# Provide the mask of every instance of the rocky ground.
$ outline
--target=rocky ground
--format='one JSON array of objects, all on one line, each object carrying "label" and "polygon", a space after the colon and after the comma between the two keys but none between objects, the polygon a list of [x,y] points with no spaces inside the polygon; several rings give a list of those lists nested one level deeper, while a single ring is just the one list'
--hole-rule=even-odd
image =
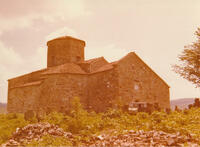
[{"label": "rocky ground", "polygon": [[139,146],[137,147],[146,146],[153,146],[151,147],[158,146],[184,146],[185,143],[190,146],[198,146],[197,142],[199,142],[190,136],[183,136],[179,134],[181,133],[174,134],[170,134],[160,131],[151,131],[145,132],[141,130],[137,131],[129,130],[131,131],[127,131],[127,133],[115,136],[110,137],[105,135],[106,136],[98,136],[99,138],[99,140],[94,142],[94,144],[90,146]]},{"label": "rocky ground", "polygon": [[71,133],[64,132],[64,130],[55,125],[52,125],[48,123],[39,123],[35,124],[30,124],[26,126],[23,128],[18,128],[17,127],[16,132],[14,132],[12,137],[4,144],[3,143],[2,147],[7,146],[17,146],[27,144],[31,142],[33,140],[39,141],[42,137],[43,136],[47,135],[51,135],[56,137],[57,136],[63,136],[70,139],[71,138],[73,137]]},{"label": "rocky ground", "polygon": [[[145,132],[141,130],[139,131],[129,130],[131,131],[125,130],[123,134],[112,136],[108,134],[104,133],[100,135],[91,137],[90,142],[81,143],[86,145],[84,146],[139,146],[137,147],[146,146],[184,146],[185,143],[190,146],[198,146],[198,143],[197,145],[198,140],[196,140],[190,135],[186,136],[182,136],[180,133],[172,134],[167,133],[160,131],[151,131]],[[3,147],[10,146],[20,146],[28,143],[34,140],[38,141],[42,139],[40,138],[45,135],[60,136],[66,137],[69,140],[73,143],[74,135],[68,132],[66,132],[61,128],[55,125],[52,125],[48,123],[39,123],[35,124],[30,124],[26,126],[23,128],[17,128],[13,135],[6,143],[2,145]]]}]

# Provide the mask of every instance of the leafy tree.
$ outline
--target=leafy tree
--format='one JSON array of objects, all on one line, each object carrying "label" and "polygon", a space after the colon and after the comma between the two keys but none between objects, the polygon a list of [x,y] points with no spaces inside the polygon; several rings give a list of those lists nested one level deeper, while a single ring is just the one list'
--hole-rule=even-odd
[{"label": "leafy tree", "polygon": [[185,46],[183,52],[178,57],[179,59],[182,63],[179,65],[173,65],[173,70],[181,76],[191,82],[197,86],[195,87],[200,87],[200,29],[199,27],[195,33],[195,34],[197,37],[197,41],[192,43],[192,44]]}]

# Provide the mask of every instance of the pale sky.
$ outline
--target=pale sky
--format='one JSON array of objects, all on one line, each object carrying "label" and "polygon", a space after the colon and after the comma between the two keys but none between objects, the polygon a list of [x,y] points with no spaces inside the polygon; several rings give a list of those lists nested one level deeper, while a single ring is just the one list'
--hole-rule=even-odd
[{"label": "pale sky", "polygon": [[200,89],[195,88],[195,86],[172,71],[171,65],[179,63],[177,56],[183,51],[184,46],[196,41],[194,33],[200,25],[200,0],[0,0],[0,102],[7,102],[7,79],[11,78],[46,67],[46,59],[47,49],[46,42],[50,39],[64,35],[68,35],[79,38],[86,41],[86,46],[85,51],[86,59],[103,56],[109,61],[114,61],[119,59],[128,53],[134,51],[159,75],[170,85],[170,95],[171,99],[185,98],[200,97]]}]

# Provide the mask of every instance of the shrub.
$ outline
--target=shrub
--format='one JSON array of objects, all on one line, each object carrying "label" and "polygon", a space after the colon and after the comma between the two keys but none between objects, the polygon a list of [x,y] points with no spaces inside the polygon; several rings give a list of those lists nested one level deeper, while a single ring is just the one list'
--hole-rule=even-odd
[{"label": "shrub", "polygon": [[72,146],[72,142],[63,137],[56,137],[48,135],[45,136],[44,135],[40,141],[36,141],[34,140],[30,143],[25,146]]},{"label": "shrub", "polygon": [[17,129],[15,128],[23,127],[30,123],[29,121],[25,121],[24,118],[25,117],[21,114],[0,114],[0,144],[1,144],[11,137],[13,132]]},{"label": "shrub", "polygon": [[[164,112],[160,112],[156,111],[151,114],[141,112],[134,115],[124,112],[120,109],[110,109],[106,112],[102,113],[88,112],[84,110],[78,98],[74,98],[72,102],[72,109],[69,115],[65,115],[57,112],[53,112],[46,116],[42,121],[48,122],[52,124],[55,124],[62,128],[66,131],[74,134],[78,134],[75,139],[75,144],[71,144],[71,142],[61,137],[56,138],[51,136],[45,136],[41,142],[33,141],[30,145],[34,146],[63,145],[69,146],[74,145],[80,145],[79,142],[85,142],[89,141],[94,134],[98,134],[110,130],[114,130],[121,133],[125,130],[143,130],[147,131],[154,130],[159,130],[164,131],[170,133],[175,133],[179,132],[186,135],[191,134],[200,139],[200,108],[193,108],[189,110],[181,111],[180,112],[174,111],[168,114]],[[22,114],[0,114],[0,144],[6,141],[10,137],[17,127],[23,127],[29,123],[33,123],[36,121],[25,121]]]}]

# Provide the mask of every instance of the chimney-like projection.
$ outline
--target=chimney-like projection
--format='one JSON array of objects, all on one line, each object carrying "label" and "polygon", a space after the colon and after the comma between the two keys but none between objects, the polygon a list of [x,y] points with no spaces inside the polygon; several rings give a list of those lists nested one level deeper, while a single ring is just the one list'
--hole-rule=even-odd
[{"label": "chimney-like projection", "polygon": [[48,41],[47,44],[48,48],[47,57],[47,67],[50,67],[60,65],[65,63],[69,63],[78,62],[84,61],[84,53],[85,41],[81,40],[69,36],[65,36],[63,37],[58,38]]}]

